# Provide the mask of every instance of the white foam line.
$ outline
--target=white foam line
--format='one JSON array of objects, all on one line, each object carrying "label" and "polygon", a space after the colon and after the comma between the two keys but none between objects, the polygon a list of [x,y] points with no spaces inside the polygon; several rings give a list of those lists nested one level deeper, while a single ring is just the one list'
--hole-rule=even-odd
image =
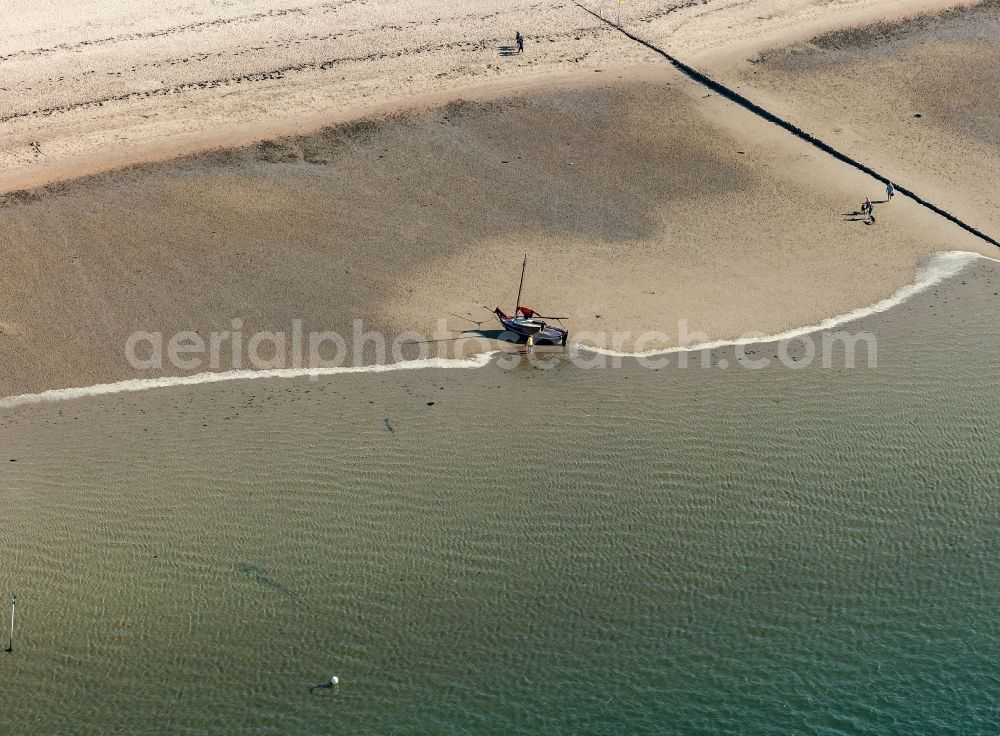
[{"label": "white foam line", "polygon": [[221,372],[206,372],[188,376],[147,379],[134,379],[85,387],[57,389],[37,393],[25,394],[0,399],[0,409],[39,403],[131,392],[136,392],[178,386],[189,386],[239,380],[251,380],[273,378],[281,379],[330,376],[348,374],[379,373],[430,368],[478,368],[487,365],[497,351],[492,351],[461,359],[432,358],[356,367],[343,367],[259,370],[236,370]]},{"label": "white foam line", "polygon": [[800,327],[772,335],[724,339],[691,345],[670,347],[643,352],[623,352],[577,343],[573,346],[609,356],[641,358],[685,352],[692,352],[727,347],[768,343],[797,338],[811,333],[828,330],[852,321],[885,311],[906,301],[917,294],[938,283],[957,274],[969,264],[979,259],[996,262],[1000,261],[978,253],[962,251],[948,251],[931,254],[918,270],[916,280],[896,291],[893,295],[874,304],[826,319],[817,324]]},{"label": "white foam line", "polygon": [[[491,351],[460,359],[432,358],[356,367],[338,367],[311,369],[238,370],[222,372],[208,372],[187,376],[129,380],[86,387],[55,389],[38,393],[24,394],[0,399],[0,410],[32,404],[180,386],[188,386],[238,380],[281,379],[330,376],[348,374],[378,373],[429,368],[478,368],[486,366],[499,351]],[[916,281],[900,289],[890,297],[869,306],[827,319],[818,324],[801,327],[773,335],[720,340],[688,346],[680,346],[644,352],[619,352],[576,343],[574,347],[617,357],[644,357],[740,345],[749,345],[780,341],[835,327],[894,307],[926,289],[957,274],[968,265],[978,259],[1000,261],[978,253],[959,251],[933,253],[918,270]]]}]

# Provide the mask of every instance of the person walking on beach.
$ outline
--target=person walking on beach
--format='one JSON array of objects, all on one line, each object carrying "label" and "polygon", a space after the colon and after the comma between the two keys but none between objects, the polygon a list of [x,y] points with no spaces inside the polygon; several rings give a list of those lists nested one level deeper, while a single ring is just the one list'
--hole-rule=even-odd
[{"label": "person walking on beach", "polygon": [[524,47],[524,37],[517,30],[515,36],[515,41],[519,54],[523,53]]},{"label": "person walking on beach", "polygon": [[886,188],[887,200],[891,200],[894,195],[895,190],[894,185],[890,182],[888,182]]}]

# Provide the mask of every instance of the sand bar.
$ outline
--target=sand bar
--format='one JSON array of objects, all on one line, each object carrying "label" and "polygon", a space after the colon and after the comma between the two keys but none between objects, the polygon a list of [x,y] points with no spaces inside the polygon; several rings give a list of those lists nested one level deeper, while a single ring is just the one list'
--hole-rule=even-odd
[{"label": "sand bar", "polygon": [[712,338],[781,331],[876,301],[912,280],[921,258],[936,250],[990,250],[955,226],[903,199],[892,203],[874,228],[846,215],[862,191],[877,195],[869,179],[724,100],[710,96],[663,64],[576,80],[513,97],[455,103],[441,108],[338,127],[312,134],[117,171],[9,198],[0,209],[0,242],[5,251],[2,300],[4,394],[141,377],[125,361],[124,346],[132,331],[225,331],[237,317],[244,331],[289,330],[297,318],[306,329],[353,334],[353,320],[390,336],[409,329],[430,337],[440,317],[456,332],[471,326],[459,317],[489,321],[484,305],[512,305],[521,255],[532,259],[525,301],[551,313],[572,315],[572,330],[633,337],[650,329],[665,333],[664,345],[681,339],[679,323]]},{"label": "sand bar", "polygon": [[[177,91],[93,105],[146,66],[117,75],[79,72],[93,88],[51,83],[45,90],[74,90],[86,104],[45,102],[45,114],[26,109],[29,89],[8,87],[13,111],[3,125],[26,132],[37,145],[32,156],[7,168],[12,181],[45,174],[47,162],[82,173],[86,159],[105,169],[127,160],[261,136],[266,125],[310,128],[308,132],[117,170],[4,196],[0,205],[0,245],[4,253],[0,302],[0,390],[4,395],[205,370],[207,366],[137,371],[125,361],[125,344],[133,332],[226,331],[238,320],[246,335],[263,330],[334,330],[350,338],[355,320],[389,338],[406,330],[432,337],[441,318],[454,334],[490,317],[482,305],[511,307],[520,257],[528,252],[532,265],[525,301],[550,313],[570,314],[574,336],[594,335],[624,349],[783,331],[881,300],[909,282],[928,253],[959,249],[995,255],[994,249],[906,199],[880,208],[877,228],[850,214],[862,198],[882,195],[874,181],[687,79],[625,38],[558,4],[532,16],[558,22],[569,10],[594,51],[580,60],[566,55],[573,44],[553,31],[551,44],[522,57],[497,55],[509,17],[494,18],[497,36],[478,42],[494,71],[416,78],[468,54],[459,47],[337,63],[360,65],[345,79],[405,82],[403,102],[398,85],[358,96],[300,55],[329,49],[329,44],[287,43],[265,66],[295,57],[302,68],[273,77],[191,87],[185,79],[236,74],[225,54],[168,64]],[[120,50],[142,46],[146,64],[184,43],[225,46],[225,36],[208,40],[203,34],[293,33],[328,22],[341,29],[350,4],[283,7],[213,20],[192,4],[166,35],[149,15],[100,36],[97,15],[78,39],[55,27],[12,35],[0,61],[28,70],[65,62],[118,65]],[[632,19],[648,28],[651,41],[668,34],[672,51],[688,52],[745,86],[738,69],[719,63],[717,24],[742,19],[732,43],[750,43],[758,5],[683,7]],[[832,20],[809,4],[784,3],[757,27],[788,39]],[[462,27],[462,16],[421,25],[423,8],[408,25],[386,24],[378,33],[449,34]],[[900,4],[857,4],[843,9],[849,19],[901,12]],[[258,93],[279,116],[264,120],[249,103]],[[321,120],[354,118],[362,110],[369,117],[314,130]],[[906,152],[874,162],[894,171]],[[649,330],[660,335],[638,347],[629,341]],[[278,51],[260,41],[250,59]],[[331,84],[322,95],[305,80]],[[132,139],[116,125],[135,122]],[[917,190],[932,176],[905,182]],[[233,367],[223,351],[221,369]]]}]

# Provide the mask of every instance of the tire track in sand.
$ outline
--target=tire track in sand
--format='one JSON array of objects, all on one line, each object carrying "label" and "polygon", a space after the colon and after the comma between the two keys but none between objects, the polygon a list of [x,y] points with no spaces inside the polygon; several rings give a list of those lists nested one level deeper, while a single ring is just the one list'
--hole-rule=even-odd
[{"label": "tire track in sand", "polygon": [[[0,117],[0,124],[31,117],[44,117],[117,103],[235,85],[281,79],[286,75],[314,71],[324,71],[346,63],[358,63],[373,62],[405,56],[415,56],[457,49],[483,51],[494,47],[507,39],[501,38],[492,38],[473,41],[453,41],[390,51],[377,51],[362,55],[341,57],[320,61],[302,62],[275,68],[226,77],[188,82],[145,90],[133,90],[72,103],[27,111],[10,113]],[[594,28],[581,27],[554,34],[549,34],[549,38],[577,37],[583,34],[595,34]]]},{"label": "tire track in sand", "polygon": [[117,35],[97,39],[72,42],[16,51],[0,56],[0,63],[15,59],[43,56],[66,51],[73,51],[132,41],[166,37],[193,31],[217,28],[240,23],[252,23],[292,15],[300,15],[307,16],[315,11],[323,13],[333,12],[358,0],[337,0],[310,6],[279,8],[268,11],[203,21],[148,31]]}]

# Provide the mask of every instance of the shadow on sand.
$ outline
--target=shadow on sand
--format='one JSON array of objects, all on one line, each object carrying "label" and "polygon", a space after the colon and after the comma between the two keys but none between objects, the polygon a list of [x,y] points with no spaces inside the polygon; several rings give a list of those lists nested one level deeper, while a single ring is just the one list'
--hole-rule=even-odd
[{"label": "shadow on sand", "polygon": [[416,340],[403,343],[403,345],[419,345],[455,342],[462,340],[478,338],[506,342],[516,342],[523,339],[518,335],[504,330],[494,330],[473,329],[469,330],[464,330],[456,336],[444,338],[423,340]]}]

